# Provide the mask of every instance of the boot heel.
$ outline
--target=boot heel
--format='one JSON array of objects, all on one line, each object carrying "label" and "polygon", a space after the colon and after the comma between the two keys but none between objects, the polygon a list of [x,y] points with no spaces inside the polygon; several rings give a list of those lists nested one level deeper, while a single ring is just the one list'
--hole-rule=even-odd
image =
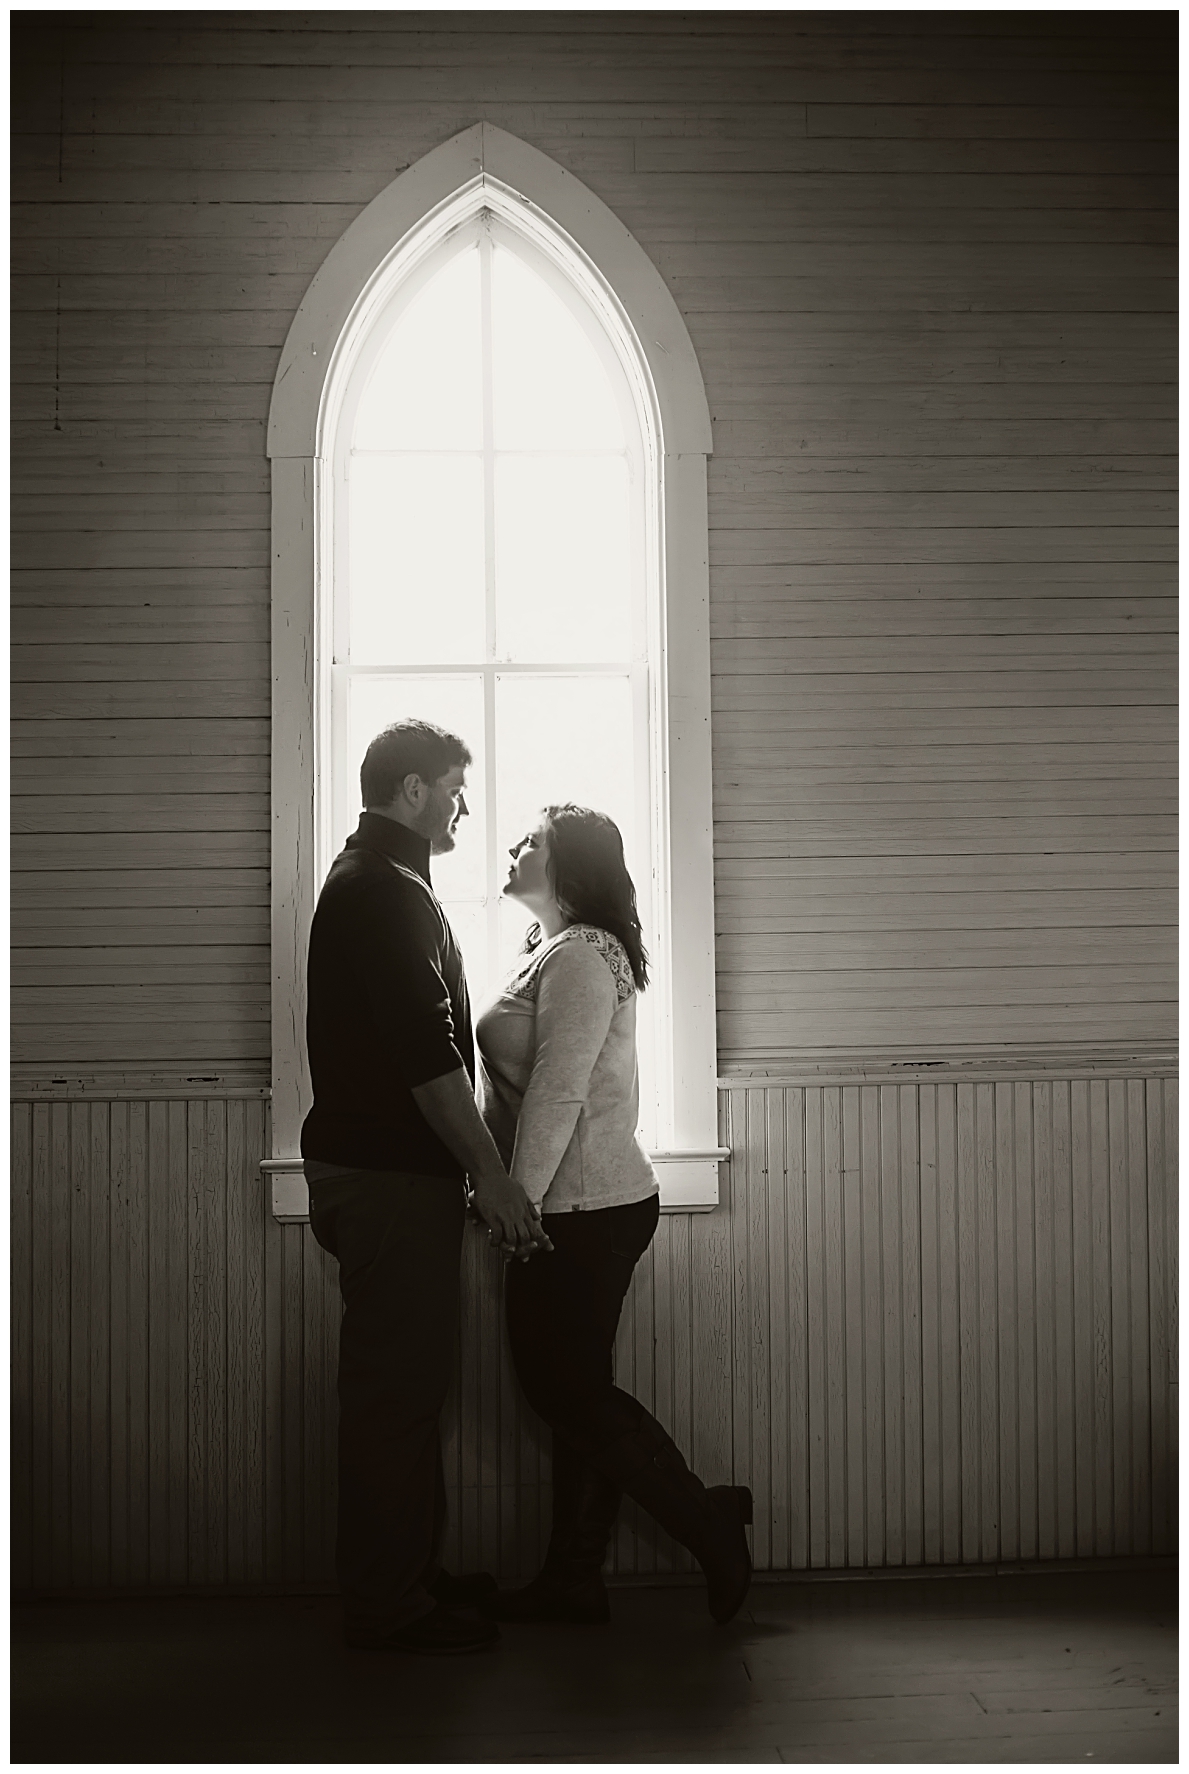
[{"label": "boot heel", "polygon": [[754,1512],[752,1491],[747,1487],[735,1487],[739,1506],[741,1522],[745,1525],[752,1525]]}]

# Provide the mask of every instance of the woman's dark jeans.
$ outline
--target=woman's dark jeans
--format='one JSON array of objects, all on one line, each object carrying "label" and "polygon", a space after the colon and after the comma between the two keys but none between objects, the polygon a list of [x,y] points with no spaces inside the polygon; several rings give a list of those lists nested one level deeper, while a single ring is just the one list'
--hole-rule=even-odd
[{"label": "woman's dark jeans", "polygon": [[655,1193],[641,1201],[603,1209],[544,1215],[544,1226],[554,1245],[552,1252],[536,1252],[527,1263],[511,1262],[506,1270],[506,1310],[511,1348],[518,1378],[530,1405],[580,1457],[600,1466],[610,1447],[638,1431],[648,1414],[637,1400],[613,1384],[613,1351],[620,1314],[634,1268],[653,1237],[659,1220],[659,1196]]},{"label": "woman's dark jeans", "polygon": [[[515,1367],[528,1400],[553,1431],[553,1532],[541,1576],[523,1594],[530,1599],[522,1618],[607,1618],[588,1588],[598,1577],[622,1493],[632,1496],[672,1538],[692,1552],[707,1576],[710,1611],[716,1622],[732,1619],[746,1594],[752,1570],[743,1527],[753,1512],[749,1490],[721,1485],[708,1490],[656,1419],[634,1398],[614,1385],[612,1359],[620,1312],[634,1267],[655,1233],[660,1205],[656,1195],[625,1207],[544,1217],[554,1250],[511,1265],[507,1277],[507,1316]],[[582,1616],[536,1612],[537,1600],[551,1585],[592,1608]]]}]

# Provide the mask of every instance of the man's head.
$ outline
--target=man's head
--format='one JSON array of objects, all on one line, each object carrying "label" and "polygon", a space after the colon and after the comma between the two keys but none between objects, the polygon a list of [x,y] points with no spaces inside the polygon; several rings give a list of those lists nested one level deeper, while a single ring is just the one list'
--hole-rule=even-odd
[{"label": "man's head", "polygon": [[457,824],[468,811],[464,797],[466,770],[472,760],[470,750],[459,737],[429,722],[409,719],[393,723],[370,743],[361,768],[361,787],[364,810],[389,817],[429,840],[433,853],[440,854],[454,849]]}]

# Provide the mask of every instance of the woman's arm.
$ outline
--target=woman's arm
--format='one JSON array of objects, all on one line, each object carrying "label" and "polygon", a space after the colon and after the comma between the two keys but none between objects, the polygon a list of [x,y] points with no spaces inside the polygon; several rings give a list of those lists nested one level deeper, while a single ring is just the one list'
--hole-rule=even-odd
[{"label": "woman's arm", "polygon": [[425,1120],[466,1170],[473,1193],[472,1206],[489,1228],[492,1243],[511,1253],[552,1248],[540,1227],[539,1212],[526,1200],[524,1192],[506,1172],[490,1134],[479,1114],[468,1074],[461,1068],[412,1088],[412,1094]]},{"label": "woman's arm", "polygon": [[591,1075],[607,1036],[618,1002],[614,980],[605,959],[591,944],[576,940],[560,944],[542,963],[536,1005],[534,1064],[519,1116],[511,1173],[533,1203],[540,1205],[572,1137],[582,1106],[588,1095]]}]

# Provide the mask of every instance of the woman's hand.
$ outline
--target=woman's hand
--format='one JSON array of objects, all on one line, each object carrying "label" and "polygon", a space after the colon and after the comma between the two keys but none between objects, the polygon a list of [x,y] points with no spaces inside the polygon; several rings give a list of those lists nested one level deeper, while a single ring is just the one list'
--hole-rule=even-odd
[{"label": "woman's hand", "polygon": [[542,1227],[540,1208],[530,1201],[522,1187],[502,1170],[472,1178],[471,1209],[487,1224],[490,1243],[507,1257],[515,1256],[525,1261],[537,1250],[552,1251],[552,1244]]}]

